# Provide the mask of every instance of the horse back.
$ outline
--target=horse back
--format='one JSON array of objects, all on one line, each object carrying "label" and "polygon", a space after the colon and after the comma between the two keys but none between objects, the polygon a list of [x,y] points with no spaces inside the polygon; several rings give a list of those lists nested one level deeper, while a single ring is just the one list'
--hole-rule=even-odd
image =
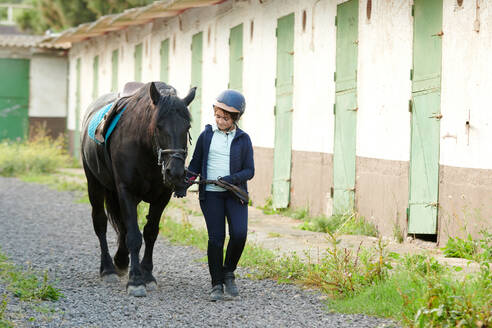
[{"label": "horse back", "polygon": [[105,144],[100,145],[90,138],[88,132],[88,127],[91,120],[95,113],[99,111],[103,107],[117,100],[119,94],[115,93],[109,93],[100,97],[91,103],[87,109],[83,120],[81,138],[81,157],[84,165],[99,182],[107,189],[114,189],[114,181],[107,145]]}]

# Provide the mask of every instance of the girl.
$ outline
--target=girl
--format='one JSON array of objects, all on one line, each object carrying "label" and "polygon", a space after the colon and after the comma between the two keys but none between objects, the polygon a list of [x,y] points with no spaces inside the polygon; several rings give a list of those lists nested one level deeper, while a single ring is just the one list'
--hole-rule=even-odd
[{"label": "girl", "polygon": [[[234,184],[247,192],[247,183],[254,175],[253,149],[250,137],[236,125],[245,110],[245,100],[242,94],[234,90],[225,90],[218,96],[213,106],[216,124],[206,126],[197,141],[193,156],[188,168],[190,172],[200,174],[202,179],[215,180],[222,180]],[[212,285],[210,296],[211,301],[222,300],[224,295],[224,284],[226,293],[234,297],[239,295],[235,280],[234,272],[243,251],[247,235],[248,209],[247,204],[242,204],[231,192],[212,184],[201,185],[199,189],[200,206],[206,221],[209,239],[207,253]],[[229,233],[230,237],[224,261],[223,252],[225,236],[225,221],[226,217],[229,227]],[[185,196],[186,192],[177,190],[175,196],[180,197]]]}]

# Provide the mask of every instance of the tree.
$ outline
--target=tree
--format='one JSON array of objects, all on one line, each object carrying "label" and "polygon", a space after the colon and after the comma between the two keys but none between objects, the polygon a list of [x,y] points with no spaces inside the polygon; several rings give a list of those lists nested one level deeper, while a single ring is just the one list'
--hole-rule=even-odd
[{"label": "tree", "polygon": [[153,0],[72,0],[68,1],[62,0],[24,0],[24,3],[28,3],[32,4],[34,9],[30,10],[26,10],[18,17],[17,21],[21,29],[40,34],[44,33],[47,29],[57,32],[76,26],[83,23],[93,21],[104,15],[118,13],[130,8],[144,6],[153,2]]}]

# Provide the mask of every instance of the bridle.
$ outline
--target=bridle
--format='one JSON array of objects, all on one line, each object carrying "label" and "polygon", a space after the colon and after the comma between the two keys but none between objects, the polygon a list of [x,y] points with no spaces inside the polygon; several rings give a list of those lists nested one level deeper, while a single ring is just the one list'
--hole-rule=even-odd
[{"label": "bridle", "polygon": [[[182,148],[172,149],[170,148],[166,149],[162,149],[159,144],[158,131],[159,130],[155,129],[154,134],[154,139],[157,155],[157,165],[161,167],[161,171],[163,178],[163,183],[166,185],[171,185],[170,181],[167,181],[166,176],[166,171],[172,159],[178,159],[183,161],[183,166],[185,163],[188,149],[187,146],[183,149]],[[192,140],[191,135],[188,129],[188,139],[191,146],[192,144]]]}]

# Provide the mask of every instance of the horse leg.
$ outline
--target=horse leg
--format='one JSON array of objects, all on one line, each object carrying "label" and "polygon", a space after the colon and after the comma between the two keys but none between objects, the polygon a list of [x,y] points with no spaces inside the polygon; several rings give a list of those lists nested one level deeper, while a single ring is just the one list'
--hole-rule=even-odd
[{"label": "horse leg", "polygon": [[88,194],[92,209],[92,219],[95,232],[100,244],[101,254],[100,275],[103,281],[110,283],[117,282],[118,278],[109,252],[106,236],[107,228],[107,222],[108,220],[104,208],[104,188],[97,180],[86,166],[84,164],[84,168],[88,183]]},{"label": "horse leg", "polygon": [[125,223],[127,233],[125,241],[130,255],[130,266],[129,277],[127,285],[127,291],[129,295],[140,297],[146,296],[146,290],[139,259],[139,252],[142,245],[142,235],[139,230],[137,219],[137,203],[134,197],[129,193],[123,185],[118,188],[118,196],[122,217]]},{"label": "horse leg", "polygon": [[122,276],[126,274],[128,270],[129,260],[129,254],[128,249],[126,245],[126,237],[127,231],[124,222],[122,221],[118,197],[116,192],[106,191],[106,207],[110,215],[114,217],[113,222],[116,226],[118,237],[118,248],[116,253],[114,256],[114,264],[118,275]]},{"label": "horse leg", "polygon": [[160,218],[161,218],[163,210],[170,200],[171,194],[156,202],[150,204],[149,212],[147,216],[147,222],[144,228],[144,232],[143,234],[145,242],[145,249],[143,258],[141,264],[142,271],[147,290],[151,291],[157,289],[157,285],[155,277],[152,275],[153,265],[153,248],[158,235]]}]

